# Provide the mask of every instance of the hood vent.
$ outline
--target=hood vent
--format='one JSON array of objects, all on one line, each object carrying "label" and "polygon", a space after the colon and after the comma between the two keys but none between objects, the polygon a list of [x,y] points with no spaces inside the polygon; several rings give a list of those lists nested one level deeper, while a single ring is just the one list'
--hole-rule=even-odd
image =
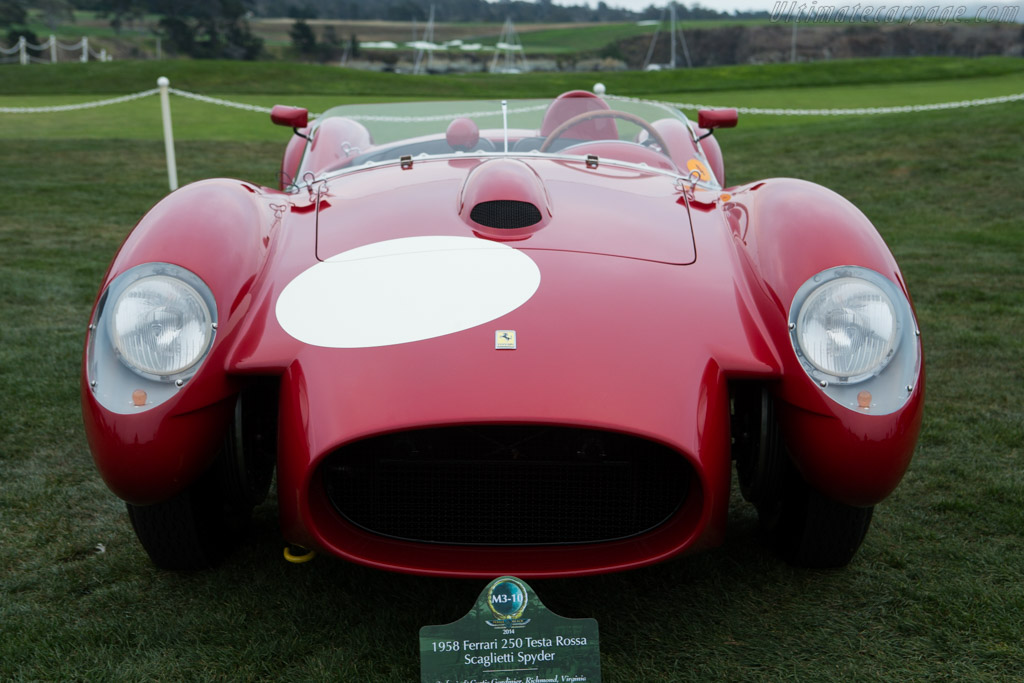
[{"label": "hood vent", "polygon": [[551,220],[552,213],[550,203],[544,183],[533,168],[520,160],[500,158],[483,161],[469,171],[461,189],[458,204],[460,217],[479,235],[491,239],[506,241],[527,239]]},{"label": "hood vent", "polygon": [[473,207],[470,216],[473,221],[484,226],[503,230],[525,228],[539,223],[542,219],[541,213],[537,206],[529,202],[513,200],[497,200],[481,202]]}]

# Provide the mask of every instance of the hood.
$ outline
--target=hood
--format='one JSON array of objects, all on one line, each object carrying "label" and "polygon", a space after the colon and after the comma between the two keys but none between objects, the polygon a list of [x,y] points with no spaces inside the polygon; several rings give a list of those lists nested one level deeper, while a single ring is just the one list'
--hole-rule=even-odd
[{"label": "hood", "polygon": [[382,241],[417,236],[462,236],[509,243],[522,250],[549,250],[606,255],[679,265],[693,264],[696,255],[689,217],[671,176],[609,165],[589,166],[576,162],[540,159],[526,161],[502,158],[488,160],[416,161],[344,175],[329,182],[317,216],[317,258],[324,261],[348,251]]}]

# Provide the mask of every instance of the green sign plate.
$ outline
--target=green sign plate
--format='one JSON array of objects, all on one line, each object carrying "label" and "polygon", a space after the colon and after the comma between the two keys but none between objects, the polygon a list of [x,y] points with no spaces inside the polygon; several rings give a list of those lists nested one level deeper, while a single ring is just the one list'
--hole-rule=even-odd
[{"label": "green sign plate", "polygon": [[598,625],[595,619],[569,619],[555,614],[545,607],[526,582],[507,575],[490,582],[467,615],[452,624],[425,626],[420,629],[421,683],[601,683]]}]

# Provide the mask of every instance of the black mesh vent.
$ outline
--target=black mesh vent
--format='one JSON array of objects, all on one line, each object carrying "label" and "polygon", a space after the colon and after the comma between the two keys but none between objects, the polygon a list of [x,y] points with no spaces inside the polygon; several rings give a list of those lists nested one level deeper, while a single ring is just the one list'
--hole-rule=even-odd
[{"label": "black mesh vent", "polygon": [[542,217],[538,208],[533,203],[511,200],[499,200],[479,203],[473,207],[470,218],[477,223],[489,227],[501,229],[514,229],[528,227],[540,222]]},{"label": "black mesh vent", "polygon": [[631,537],[653,529],[669,519],[684,502],[690,487],[691,468],[682,456],[667,447],[630,436],[590,430],[535,426],[480,426],[422,430],[378,437],[346,446],[328,458],[320,471],[328,498],[339,514],[355,525],[380,535],[422,542],[473,545],[529,545],[591,543]]}]

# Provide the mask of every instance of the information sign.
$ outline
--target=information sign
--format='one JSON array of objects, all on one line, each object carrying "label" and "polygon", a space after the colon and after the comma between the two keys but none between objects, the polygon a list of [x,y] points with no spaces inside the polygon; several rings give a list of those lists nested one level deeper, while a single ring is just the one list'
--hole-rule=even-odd
[{"label": "information sign", "polygon": [[597,621],[591,618],[577,619],[564,618],[548,610],[525,582],[515,577],[507,576],[490,581],[468,614],[454,623],[421,627],[420,631],[421,683],[600,683],[600,657]]}]

